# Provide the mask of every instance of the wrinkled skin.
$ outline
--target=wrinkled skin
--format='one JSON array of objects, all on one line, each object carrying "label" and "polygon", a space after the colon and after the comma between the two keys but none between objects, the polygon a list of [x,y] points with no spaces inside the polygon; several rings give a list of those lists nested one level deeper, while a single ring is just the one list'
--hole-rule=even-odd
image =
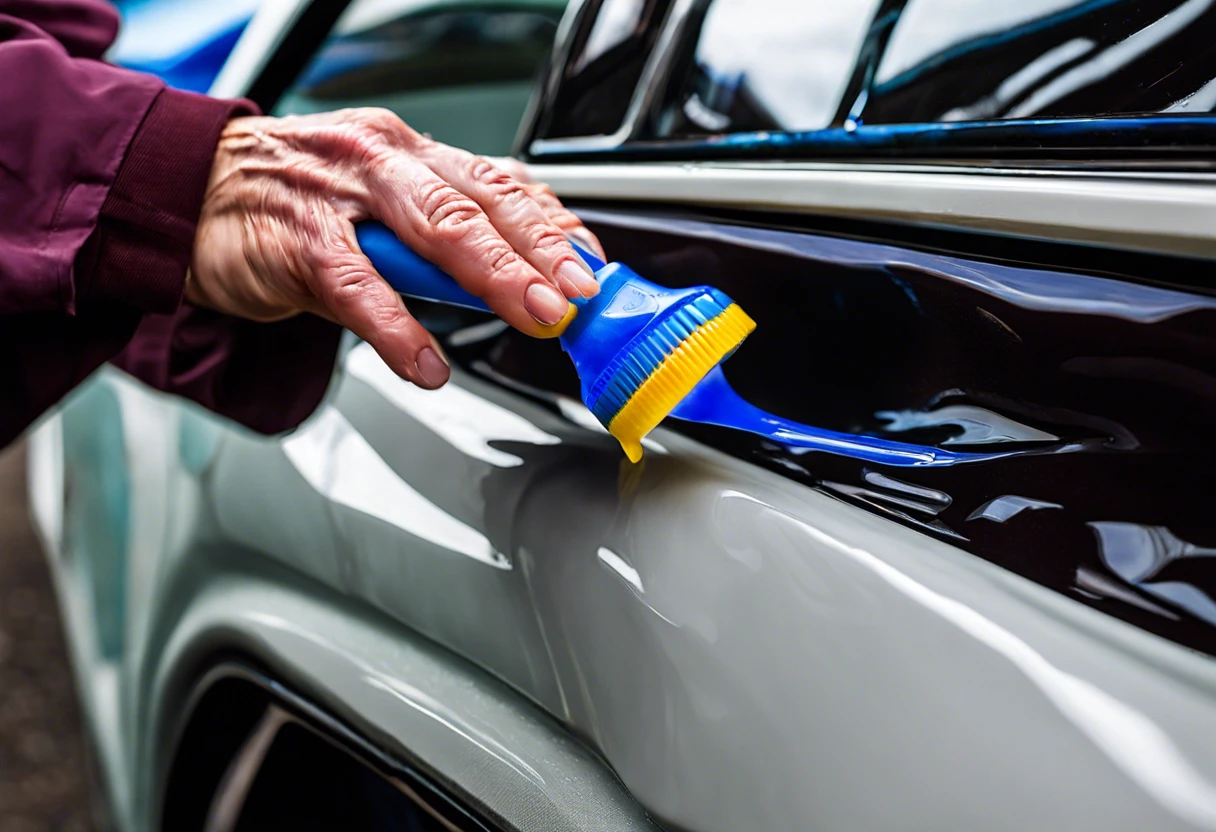
[{"label": "wrinkled skin", "polygon": [[251,319],[269,321],[308,311],[335,320],[366,340],[398,375],[428,389],[443,385],[451,373],[439,345],[413,317],[359,249],[353,224],[368,217],[382,221],[413,249],[452,275],[464,289],[482,298],[501,318],[526,333],[539,336],[566,314],[569,298],[595,295],[599,286],[566,239],[568,233],[602,255],[598,241],[546,186],[525,181],[524,167],[513,160],[490,160],[438,143],[416,132],[388,110],[354,109],[315,115],[283,118],[251,117],[231,120],[221,137],[202,210],[186,292],[188,302]]}]

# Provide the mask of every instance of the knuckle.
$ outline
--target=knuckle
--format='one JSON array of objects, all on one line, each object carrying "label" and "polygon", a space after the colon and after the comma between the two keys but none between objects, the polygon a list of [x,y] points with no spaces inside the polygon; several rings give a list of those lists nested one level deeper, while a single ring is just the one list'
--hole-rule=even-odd
[{"label": "knuckle", "polygon": [[403,315],[399,307],[378,301],[371,304],[366,313],[370,323],[375,330],[380,333],[399,331],[408,327],[408,322],[403,319]]},{"label": "knuckle", "polygon": [[525,185],[521,183],[500,167],[489,160],[481,157],[474,157],[471,169],[471,174],[475,182],[490,191],[496,199],[506,202],[518,203],[529,199],[528,191]]},{"label": "knuckle", "polygon": [[544,251],[565,245],[567,241],[565,236],[560,229],[548,223],[535,223],[527,232],[527,236],[531,249],[535,251]]},{"label": "knuckle", "polygon": [[386,158],[389,149],[383,133],[365,124],[356,126],[350,133],[347,139],[352,154],[360,164],[369,167],[376,167]]},{"label": "knuckle", "polygon": [[503,247],[491,253],[490,270],[490,284],[499,284],[505,281],[512,266],[521,261],[518,253],[511,249]]},{"label": "knuckle", "polygon": [[484,185],[492,185],[502,179],[506,176],[504,172],[486,158],[474,156],[471,161],[471,175],[474,180]]},{"label": "knuckle", "polygon": [[325,289],[322,299],[335,312],[359,310],[358,317],[377,332],[390,330],[400,325],[400,308],[387,297],[377,284],[379,279],[359,262],[338,260],[331,263],[326,270]]},{"label": "knuckle", "polygon": [[482,157],[474,157],[472,164],[472,175],[475,180],[482,185],[503,192],[513,192],[522,190],[522,186],[497,165]]},{"label": "knuckle", "polygon": [[344,119],[347,132],[346,140],[351,153],[361,164],[373,168],[381,167],[404,142],[411,131],[400,118],[390,111],[382,108],[362,108],[348,111],[349,116]]},{"label": "knuckle", "polygon": [[386,108],[376,107],[367,107],[356,110],[356,120],[363,125],[378,132],[387,133],[399,130],[406,125],[396,114]]},{"label": "knuckle", "polygon": [[324,284],[331,300],[338,302],[348,301],[356,299],[362,294],[371,276],[361,264],[350,260],[331,256],[322,263],[322,270],[326,277]]},{"label": "knuckle", "polygon": [[443,237],[453,236],[460,237],[468,231],[470,223],[477,219],[481,211],[474,201],[445,182],[436,182],[423,188],[418,196],[418,206],[429,228]]}]

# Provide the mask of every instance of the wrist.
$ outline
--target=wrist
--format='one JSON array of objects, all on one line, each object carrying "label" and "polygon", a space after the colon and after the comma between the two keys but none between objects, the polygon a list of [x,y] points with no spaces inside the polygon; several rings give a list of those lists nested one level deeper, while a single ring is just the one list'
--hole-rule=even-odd
[{"label": "wrist", "polygon": [[148,312],[171,312],[179,305],[186,287],[186,277],[203,199],[215,157],[219,137],[232,114],[250,111],[253,105],[242,102],[225,102],[166,88],[155,100],[130,143],[116,177],[103,204],[97,227],[80,255],[92,259],[79,273],[86,276],[81,293],[84,303],[117,302]]}]

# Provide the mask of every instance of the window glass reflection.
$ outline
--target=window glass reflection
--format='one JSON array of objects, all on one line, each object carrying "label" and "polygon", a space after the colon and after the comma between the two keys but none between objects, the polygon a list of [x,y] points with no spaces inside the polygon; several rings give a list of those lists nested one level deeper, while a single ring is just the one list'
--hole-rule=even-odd
[{"label": "window glass reflection", "polygon": [[878,67],[862,117],[868,123],[894,123],[1141,115],[1165,112],[1211,112],[1216,96],[1210,85],[1216,74],[1216,0],[1162,0],[1148,3],[1131,0],[1026,0],[977,3],[972,0],[909,0]]},{"label": "window glass reflection", "polygon": [[772,130],[814,130],[830,125],[857,62],[857,58],[879,0],[840,0],[828,3],[808,3],[803,0],[713,0],[704,16],[692,58],[685,72],[679,73],[656,127],[658,136],[682,136]]},{"label": "window glass reflection", "polygon": [[547,123],[541,127],[540,136],[549,138],[595,136],[613,134],[621,127],[672,0],[602,0],[597,4],[591,3],[585,13],[583,33],[576,40],[559,90],[547,113]]},{"label": "window glass reflection", "polygon": [[597,15],[581,54],[571,67],[577,72],[609,51],[636,36],[640,32],[646,9],[646,0],[606,0]]},{"label": "window glass reflection", "polygon": [[275,109],[275,114],[306,113],[350,107],[375,106],[389,108],[417,130],[431,134],[435,139],[480,153],[499,155],[509,153],[539,69],[548,57],[565,0],[517,0],[489,6],[437,6],[417,0],[356,0],[345,12],[331,35]]},{"label": "window glass reflection", "polygon": [[875,81],[882,84],[957,45],[968,43],[979,37],[994,35],[1014,29],[1029,22],[1081,4],[1078,0],[998,0],[994,2],[978,2],[970,0],[911,0],[902,13],[876,74]]}]

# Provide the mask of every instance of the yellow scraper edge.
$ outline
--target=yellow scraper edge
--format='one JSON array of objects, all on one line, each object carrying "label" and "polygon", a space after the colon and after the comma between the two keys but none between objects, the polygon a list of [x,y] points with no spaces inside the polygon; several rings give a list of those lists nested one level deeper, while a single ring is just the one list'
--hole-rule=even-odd
[{"label": "yellow scraper edge", "polygon": [[630,461],[636,463],[642,458],[641,440],[663,420],[692,390],[699,382],[755,329],[756,323],[736,304],[731,304],[722,313],[699,327],[659,364],[609,423],[608,430],[619,442]]}]

